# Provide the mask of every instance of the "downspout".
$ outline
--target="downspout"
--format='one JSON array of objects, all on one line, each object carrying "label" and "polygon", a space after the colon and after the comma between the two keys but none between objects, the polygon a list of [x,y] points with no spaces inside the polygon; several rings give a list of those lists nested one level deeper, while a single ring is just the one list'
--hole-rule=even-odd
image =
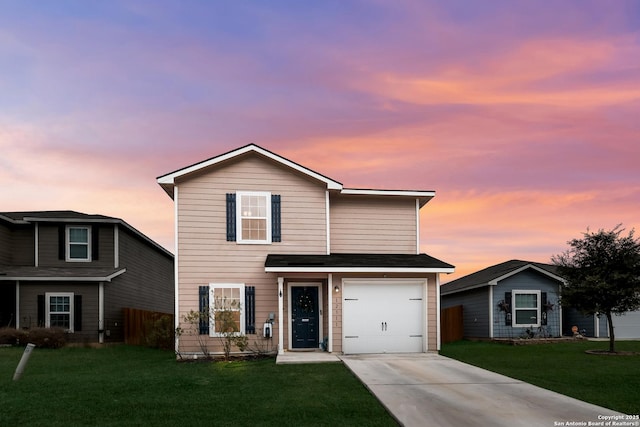
[{"label": "downspout", "polygon": [[34,266],[37,267],[39,266],[39,223],[35,222],[34,236],[35,234],[34,241],[35,239],[34,246]]},{"label": "downspout", "polygon": [[331,254],[330,223],[330,204],[329,191],[327,190],[325,194],[325,201],[326,223],[326,254],[329,255]]},{"label": "downspout", "polygon": [[489,284],[489,293],[488,291],[489,299],[489,338],[492,339],[494,338],[494,322],[493,293],[493,286]]},{"label": "downspout", "polygon": [[328,305],[328,344],[327,351],[332,354],[333,351],[333,297],[334,299],[333,292],[333,275],[329,272],[327,283]]},{"label": "downspout", "polygon": [[104,282],[99,282],[99,293],[98,298],[99,318],[99,343],[102,344],[104,343]]},{"label": "downspout", "polygon": [[[178,195],[178,188],[175,184],[173,188],[174,194],[174,270],[174,331],[178,331],[180,326],[179,305],[179,293],[178,258],[179,239],[178,232],[178,208],[179,204]],[[175,346],[174,350],[177,356],[179,353],[179,334],[175,333]]]},{"label": "downspout", "polygon": [[284,306],[283,301],[283,289],[284,277],[278,277],[278,320],[278,354],[284,354],[283,344],[284,338],[284,332],[283,328],[284,324],[283,319]]},{"label": "downspout", "polygon": [[441,309],[440,278],[440,273],[435,273],[436,277],[436,318],[437,340],[437,351],[439,352],[441,349]]}]

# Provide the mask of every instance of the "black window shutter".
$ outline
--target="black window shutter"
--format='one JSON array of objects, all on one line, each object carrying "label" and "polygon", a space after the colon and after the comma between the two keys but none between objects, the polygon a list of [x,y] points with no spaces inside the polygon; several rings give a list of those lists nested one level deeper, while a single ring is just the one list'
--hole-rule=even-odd
[{"label": "black window shutter", "polygon": [[74,333],[82,330],[82,295],[74,295]]},{"label": "black window shutter", "polygon": [[255,334],[255,286],[247,286],[245,289],[245,334]]},{"label": "black window shutter", "polygon": [[226,215],[227,237],[227,241],[236,241],[236,193],[226,193]]},{"label": "black window shutter", "polygon": [[58,258],[61,260],[65,260],[66,244],[66,229],[64,225],[62,225],[58,227]]},{"label": "black window shutter", "polygon": [[541,292],[541,317],[542,315],[541,321],[541,325],[547,325],[547,311],[545,307],[547,304],[547,293],[545,292]]},{"label": "black window shutter", "polygon": [[281,242],[281,195],[271,195],[272,213],[272,242]]},{"label": "black window shutter", "polygon": [[92,226],[91,243],[91,247],[92,251],[91,256],[92,260],[98,260],[99,258],[99,238],[100,228],[97,224]]},{"label": "black window shutter", "polygon": [[199,286],[199,311],[200,315],[199,328],[199,334],[209,334],[209,286]]},{"label": "black window shutter", "polygon": [[37,295],[37,326],[40,327],[44,327],[45,325],[45,295]]},{"label": "black window shutter", "polygon": [[512,296],[511,292],[505,292],[505,296],[504,300],[508,308],[506,313],[505,311],[505,325],[507,326],[511,326],[512,324],[512,309],[511,305],[512,301]]}]

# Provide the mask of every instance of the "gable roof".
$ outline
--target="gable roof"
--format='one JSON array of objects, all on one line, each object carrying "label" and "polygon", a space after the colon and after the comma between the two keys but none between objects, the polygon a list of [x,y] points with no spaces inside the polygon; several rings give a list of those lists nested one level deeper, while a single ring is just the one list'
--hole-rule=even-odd
[{"label": "gable roof", "polygon": [[20,225],[43,222],[56,223],[91,223],[116,224],[121,225],[139,238],[167,256],[173,258],[173,254],[150,238],[130,225],[122,219],[96,214],[87,214],[70,210],[58,210],[54,211],[30,211],[8,212],[0,212],[0,219],[13,224]]},{"label": "gable roof", "polygon": [[249,144],[242,147],[177,170],[161,176],[157,177],[157,182],[172,199],[173,197],[173,189],[178,179],[200,171],[206,168],[221,164],[237,157],[251,153],[257,154],[270,159],[284,166],[301,173],[309,177],[326,185],[327,190],[331,190],[350,195],[389,196],[394,196],[415,197],[420,199],[420,208],[435,196],[435,191],[384,190],[364,189],[348,189],[343,187],[343,184],[328,177],[281,156],[255,144]]},{"label": "gable roof", "polygon": [[494,265],[452,281],[441,286],[441,295],[449,294],[487,286],[496,286],[498,282],[528,269],[532,269],[557,281],[564,281],[564,279],[557,275],[557,267],[554,265],[527,261],[519,260],[510,260],[499,264]]},{"label": "gable roof", "polygon": [[326,272],[330,273],[345,272],[375,272],[450,273],[454,272],[454,266],[425,254],[383,254],[361,253],[334,253],[317,255],[309,254],[300,255],[274,254],[268,255],[265,262],[265,272],[302,272],[313,273]]}]

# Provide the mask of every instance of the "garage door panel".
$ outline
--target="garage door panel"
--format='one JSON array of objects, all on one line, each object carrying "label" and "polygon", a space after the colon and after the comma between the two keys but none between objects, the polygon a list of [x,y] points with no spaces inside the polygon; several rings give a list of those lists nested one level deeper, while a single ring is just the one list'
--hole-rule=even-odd
[{"label": "garage door panel", "polygon": [[343,325],[344,349],[345,353],[423,352],[424,336],[424,315],[423,284],[419,282],[403,283],[379,283],[345,283],[343,290]]},{"label": "garage door panel", "polygon": [[634,311],[632,312],[628,312],[621,316],[613,316],[612,321],[613,321],[615,337],[617,338],[636,339],[640,338],[640,311]]}]

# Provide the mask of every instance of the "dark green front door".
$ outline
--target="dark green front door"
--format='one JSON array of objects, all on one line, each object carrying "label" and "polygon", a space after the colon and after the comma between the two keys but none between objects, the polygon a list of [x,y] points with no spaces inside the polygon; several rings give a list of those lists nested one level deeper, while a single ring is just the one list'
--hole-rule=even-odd
[{"label": "dark green front door", "polygon": [[291,310],[292,318],[292,348],[319,348],[319,326],[318,287],[308,286],[292,286],[291,291],[291,298],[292,304]]}]

